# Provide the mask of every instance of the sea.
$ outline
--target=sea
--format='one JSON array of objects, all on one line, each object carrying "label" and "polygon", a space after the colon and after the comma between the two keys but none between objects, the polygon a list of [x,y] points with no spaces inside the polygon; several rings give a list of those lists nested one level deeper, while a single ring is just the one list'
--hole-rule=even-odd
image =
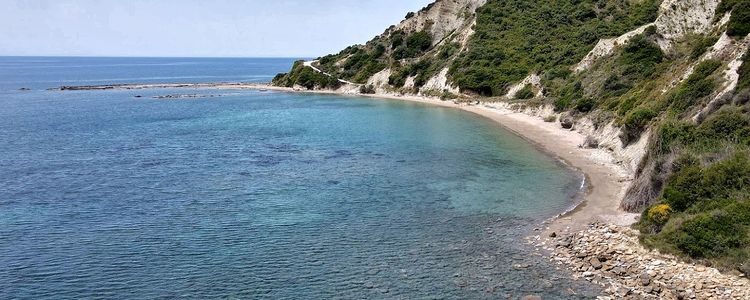
[{"label": "sea", "polygon": [[244,90],[170,89],[59,91],[58,86],[139,83],[267,82],[291,67],[295,58],[115,58],[93,57],[0,57],[0,299],[518,299],[529,294],[548,299],[592,299],[601,291],[591,284],[571,279],[570,274],[525,242],[541,223],[573,207],[580,190],[582,175],[490,120],[460,110],[394,100],[333,95]]}]

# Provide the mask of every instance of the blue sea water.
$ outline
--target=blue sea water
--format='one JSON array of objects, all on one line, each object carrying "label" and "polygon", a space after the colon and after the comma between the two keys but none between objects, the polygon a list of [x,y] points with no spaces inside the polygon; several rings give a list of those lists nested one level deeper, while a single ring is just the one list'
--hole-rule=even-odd
[{"label": "blue sea water", "polygon": [[[114,91],[55,91],[46,89],[62,85],[239,81],[264,82],[291,67],[292,59],[101,58],[0,57],[0,299],[152,299],[157,298],[234,299],[492,299],[536,294],[551,299],[589,298],[597,294],[597,288],[573,280],[524,243],[523,237],[543,221],[571,207],[581,176],[493,122],[462,111],[391,100],[258,91],[170,89]],[[155,96],[193,94],[206,97],[164,100]]]}]

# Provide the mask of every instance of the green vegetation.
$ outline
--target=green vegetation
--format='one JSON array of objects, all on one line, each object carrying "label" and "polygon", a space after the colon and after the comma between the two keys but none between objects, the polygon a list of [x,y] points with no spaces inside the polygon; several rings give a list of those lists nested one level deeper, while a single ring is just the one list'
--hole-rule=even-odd
[{"label": "green vegetation", "polygon": [[671,112],[679,114],[683,112],[697,103],[703,98],[711,94],[715,88],[716,84],[713,79],[709,77],[712,74],[723,64],[717,60],[706,60],[697,65],[691,75],[682,83],[675,90],[669,100],[671,104]]},{"label": "green vegetation", "polygon": [[[647,245],[675,254],[683,254],[696,259],[705,259],[720,267],[737,269],[746,273],[750,273],[750,265],[746,265],[750,254],[750,107],[746,106],[727,106],[712,115],[699,125],[691,122],[669,119],[659,127],[655,141],[650,151],[660,157],[677,157],[668,167],[672,172],[666,181],[662,194],[657,203],[646,210],[638,226],[644,235],[643,240]],[[650,212],[664,206],[669,207],[669,213],[659,218],[652,216]]]},{"label": "green vegetation", "polygon": [[746,53],[743,57],[743,63],[738,70],[739,78],[737,90],[741,90],[746,88],[750,88],[750,54]]},{"label": "green vegetation", "polygon": [[371,85],[364,85],[360,86],[359,92],[362,94],[375,94],[376,92],[375,88],[374,86],[370,84]]},{"label": "green vegetation", "polygon": [[721,9],[725,10],[730,8],[732,13],[728,24],[727,25],[727,35],[738,38],[743,38],[750,33],[750,0],[724,0],[720,5]]},{"label": "green vegetation", "polygon": [[530,84],[526,84],[523,88],[517,91],[514,96],[517,99],[530,99],[534,97],[534,93],[532,89],[532,85]]},{"label": "green vegetation", "polygon": [[490,0],[477,11],[477,21],[474,34],[469,42],[468,49],[451,65],[450,74],[453,80],[464,91],[487,96],[496,96],[504,94],[509,85],[519,81],[530,73],[557,68],[565,68],[578,62],[590,51],[599,39],[622,34],[638,26],[654,20],[657,16],[659,1],[654,0],[632,1],[598,0],[568,0],[558,1],[553,5],[547,2],[538,0]]},{"label": "green vegetation", "polygon": [[334,89],[340,87],[341,83],[337,79],[315,71],[311,68],[303,65],[304,61],[295,61],[292,70],[288,73],[283,73],[276,75],[272,81],[273,84],[279,86],[292,87],[296,85],[302,86],[308,89],[325,88]]},{"label": "green vegetation", "polygon": [[[682,165],[669,179],[660,203],[651,207],[639,223],[645,244],[670,253],[683,254],[696,259],[705,259],[719,267],[736,269],[745,273],[750,273],[750,267],[747,263],[750,256],[750,195],[750,155],[744,150],[735,153],[726,159],[707,166],[702,165],[694,158],[682,158]],[[651,212],[665,206],[670,208],[669,214],[652,217]]]},{"label": "green vegetation", "polygon": [[424,85],[438,70],[438,66],[432,58],[425,57],[415,63],[404,66],[396,65],[395,66],[391,75],[389,78],[389,84],[395,87],[404,87],[407,77],[416,76],[414,80],[414,87],[418,88]]},{"label": "green vegetation", "polygon": [[696,59],[705,53],[708,48],[712,46],[717,42],[719,38],[715,36],[707,36],[701,38],[693,45],[690,56],[691,59]]},{"label": "green vegetation", "polygon": [[[355,48],[347,53],[349,56],[344,63],[341,70],[336,74],[340,77],[349,79],[354,82],[363,83],[374,74],[382,70],[386,67],[386,64],[379,60],[384,54],[386,50],[382,44],[376,44],[369,50],[361,48]],[[321,66],[329,66],[335,62],[334,58],[328,57],[320,60]],[[327,70],[331,68],[324,68]]]},{"label": "green vegetation", "polygon": [[430,48],[432,44],[432,38],[427,31],[420,31],[407,36],[404,40],[403,36],[404,32],[399,32],[395,33],[391,45],[393,50],[392,57],[395,60],[399,60],[407,58],[413,58],[422,54]]}]

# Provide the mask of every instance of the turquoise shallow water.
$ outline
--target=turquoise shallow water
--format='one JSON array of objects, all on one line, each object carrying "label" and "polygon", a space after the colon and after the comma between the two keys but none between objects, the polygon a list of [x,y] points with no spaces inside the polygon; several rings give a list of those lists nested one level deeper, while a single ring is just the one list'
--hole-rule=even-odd
[{"label": "turquoise shallow water", "polygon": [[[233,67],[215,75],[222,79],[266,78],[289,67],[291,60],[261,61],[246,58],[233,61],[187,60],[173,70],[153,70],[176,62],[169,59],[63,60],[62,74],[50,74],[51,62],[37,64],[17,58],[4,58],[0,65],[16,63],[17,69],[0,69],[0,78],[9,79],[0,85],[0,298],[54,299],[99,298],[121,299],[142,298],[360,299],[427,298],[453,299],[515,297],[531,293],[552,298],[584,298],[596,295],[596,288],[566,279],[567,274],[532,253],[520,240],[536,224],[571,207],[580,179],[578,175],[492,122],[461,111],[404,102],[347,97],[248,91],[168,90],[65,92],[43,90],[73,77],[88,85],[93,65],[127,65],[129,83],[167,75],[177,78],[197,72],[195,64],[211,70],[211,65],[264,65],[260,68],[246,67],[238,78]],[[215,97],[161,101],[150,97],[169,94],[201,94]],[[16,91],[21,86],[31,86],[34,91]],[[22,84],[15,76],[25,71]],[[519,271],[513,264],[530,265]],[[23,66],[34,66],[37,71],[24,70]]]}]

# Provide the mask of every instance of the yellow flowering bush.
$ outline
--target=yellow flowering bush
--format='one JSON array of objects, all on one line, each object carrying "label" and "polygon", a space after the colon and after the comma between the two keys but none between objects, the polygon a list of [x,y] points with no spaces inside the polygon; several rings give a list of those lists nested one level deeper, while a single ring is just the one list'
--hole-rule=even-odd
[{"label": "yellow flowering bush", "polygon": [[669,218],[671,211],[672,213],[672,208],[667,204],[659,204],[651,207],[648,211],[647,215],[649,220],[654,223],[661,224],[666,223]]}]

